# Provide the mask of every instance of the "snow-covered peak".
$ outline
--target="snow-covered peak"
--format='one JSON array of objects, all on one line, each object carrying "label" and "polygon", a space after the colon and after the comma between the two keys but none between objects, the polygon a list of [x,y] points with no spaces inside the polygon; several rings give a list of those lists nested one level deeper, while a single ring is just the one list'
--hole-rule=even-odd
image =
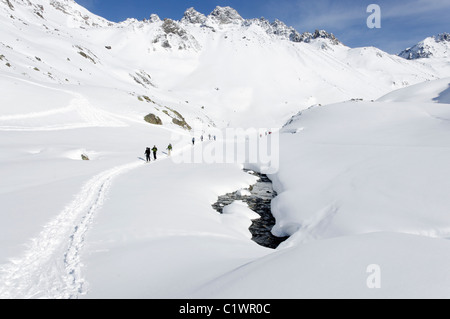
[{"label": "snow-covered peak", "polygon": [[66,15],[73,17],[72,19],[76,24],[98,27],[109,26],[113,24],[113,23],[103,18],[92,13],[83,7],[78,4],[73,0],[41,0],[45,2],[49,1],[50,5],[58,11],[62,12]]},{"label": "snow-covered peak", "polygon": [[240,23],[242,23],[244,20],[239,14],[236,10],[230,7],[222,7],[218,6],[211,12],[210,16],[211,18],[216,20],[217,21],[221,24]]},{"label": "snow-covered peak", "polygon": [[73,0],[0,0],[0,8],[2,7],[9,12],[8,17],[12,19],[18,19],[29,23],[33,21],[39,21],[39,25],[43,21],[47,21],[47,23],[53,23],[66,25],[70,27],[101,27],[113,25],[113,23],[88,11],[88,10],[78,4]]},{"label": "snow-covered peak", "polygon": [[305,32],[300,36],[300,40],[295,42],[302,42],[309,43],[313,40],[320,39],[325,39],[329,40],[332,44],[337,45],[342,43],[331,33],[326,32],[328,31],[322,30],[315,30],[315,33]]},{"label": "snow-covered peak", "polygon": [[291,39],[291,36],[293,32],[297,32],[291,27],[288,27],[285,23],[277,19],[272,23],[270,24],[271,28],[271,33],[275,34],[276,35],[284,37],[288,39]]},{"label": "snow-covered peak", "polygon": [[200,13],[197,11],[192,7],[185,11],[183,18],[182,17],[181,22],[185,23],[200,24],[204,24],[207,19],[207,18],[204,14]]},{"label": "snow-covered peak", "polygon": [[441,34],[440,34],[434,37],[436,42],[450,42],[450,34],[448,33],[443,33]]},{"label": "snow-covered peak", "polygon": [[67,14],[70,14],[76,11],[79,11],[80,7],[75,1],[71,0],[49,0],[50,4],[51,5],[57,9]]},{"label": "snow-covered peak", "polygon": [[434,57],[439,58],[446,57],[450,57],[450,33],[443,33],[436,36],[429,37],[420,42],[414,46],[403,51],[399,55],[399,56],[409,60],[424,58],[429,58]]},{"label": "snow-covered peak", "polygon": [[265,30],[267,34],[277,36],[293,42],[298,42],[311,43],[312,40],[321,39],[329,40],[328,44],[337,45],[342,43],[332,34],[324,30],[317,30],[313,33],[308,32],[300,33],[292,26],[288,26],[282,21],[276,19],[271,23],[264,18],[257,19],[245,20],[244,25],[246,26],[257,25]]},{"label": "snow-covered peak", "polygon": [[156,23],[161,21],[160,17],[156,14],[151,14],[149,20],[147,20],[151,23]]}]

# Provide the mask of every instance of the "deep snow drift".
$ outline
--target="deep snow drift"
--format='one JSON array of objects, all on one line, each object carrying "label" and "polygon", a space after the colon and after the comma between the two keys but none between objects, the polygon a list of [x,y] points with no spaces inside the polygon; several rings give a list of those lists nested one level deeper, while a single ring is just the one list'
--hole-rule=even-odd
[{"label": "deep snow drift", "polygon": [[[0,229],[0,298],[386,298],[449,297],[450,220],[448,216],[450,180],[450,114],[448,56],[409,61],[373,48],[350,48],[327,37],[300,43],[267,31],[264,20],[244,20],[234,12],[230,21],[219,15],[202,16],[192,12],[180,22],[162,21],[154,15],[146,22],[130,20],[116,25],[92,14],[71,1],[34,0],[30,2],[1,0],[0,93],[0,202],[2,207]],[[257,169],[268,172],[278,194],[271,206],[277,221],[273,234],[291,237],[275,250],[262,247],[250,240],[249,222],[257,216],[240,201],[226,207],[222,216],[211,207],[221,195],[250,187],[257,179],[242,168]],[[226,135],[226,129],[239,128],[271,129],[273,134],[257,136],[256,141],[263,144],[270,140],[278,151],[271,167],[260,160],[250,162],[228,153],[251,140],[254,136]],[[157,145],[159,158],[146,164],[144,150]],[[151,112],[163,125],[148,124],[143,118]],[[174,152],[169,158],[166,147],[172,142]]]}]

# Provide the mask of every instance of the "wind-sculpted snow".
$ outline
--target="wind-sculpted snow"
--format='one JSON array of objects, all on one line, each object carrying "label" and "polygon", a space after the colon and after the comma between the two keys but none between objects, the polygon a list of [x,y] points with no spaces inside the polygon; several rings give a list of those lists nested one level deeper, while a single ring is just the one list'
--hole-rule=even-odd
[{"label": "wind-sculpted snow", "polygon": [[449,92],[450,82],[450,78],[445,78],[429,82],[420,83],[400,90],[396,90],[386,95],[379,98],[378,101],[385,102],[406,102],[439,103],[450,104]]},{"label": "wind-sculpted snow", "polygon": [[449,81],[448,86],[444,91],[440,92],[438,96],[433,99],[435,101],[440,102],[438,103],[443,103],[450,104],[450,83]]}]

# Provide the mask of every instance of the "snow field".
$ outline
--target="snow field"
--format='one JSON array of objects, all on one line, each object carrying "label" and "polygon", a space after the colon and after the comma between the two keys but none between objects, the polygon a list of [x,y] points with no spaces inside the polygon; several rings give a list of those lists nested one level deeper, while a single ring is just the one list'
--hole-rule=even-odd
[{"label": "snow field", "polygon": [[[448,216],[450,180],[450,114],[448,57],[408,61],[373,48],[350,48],[321,39],[309,44],[291,42],[269,34],[256,25],[212,23],[208,28],[184,23],[186,38],[162,31],[163,21],[148,23],[130,20],[116,25],[93,15],[71,1],[63,1],[58,11],[49,0],[34,0],[30,2],[14,1],[14,11],[1,2],[0,36],[0,204],[0,298],[48,298],[52,299],[107,298],[449,298],[449,256],[450,220]],[[222,132],[228,128],[279,128],[295,113],[294,120],[280,130],[277,170],[270,175],[278,195],[271,204],[277,223],[272,233],[292,236],[275,250],[264,248],[251,241],[247,227],[255,214],[239,201],[229,205],[222,216],[211,207],[219,195],[249,187],[256,179],[241,169],[264,170],[266,163],[185,161],[214,148],[211,140],[198,145],[200,131]],[[147,163],[143,160],[145,147],[158,146],[158,160]],[[151,112],[161,119],[163,126],[150,125],[142,119]],[[184,119],[194,130],[186,131],[172,121]],[[170,141],[176,146],[170,159],[164,151]],[[215,145],[236,147],[231,138]],[[160,45],[165,36],[172,48]],[[194,133],[197,140],[196,147],[190,144]],[[80,160],[84,152],[90,160]]]}]

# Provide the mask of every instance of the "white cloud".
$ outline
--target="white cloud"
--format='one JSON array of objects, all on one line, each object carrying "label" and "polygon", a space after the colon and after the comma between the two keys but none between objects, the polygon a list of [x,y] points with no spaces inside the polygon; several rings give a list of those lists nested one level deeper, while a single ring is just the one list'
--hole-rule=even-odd
[{"label": "white cloud", "polygon": [[[446,0],[414,0],[410,1],[406,1],[398,2],[390,1],[389,4],[384,4],[382,8],[383,9],[383,16],[387,18],[396,18],[416,16],[425,15],[423,14],[430,15],[430,17],[434,19],[444,19],[448,20],[450,13],[450,1]],[[437,13],[432,15],[429,13]]]}]

